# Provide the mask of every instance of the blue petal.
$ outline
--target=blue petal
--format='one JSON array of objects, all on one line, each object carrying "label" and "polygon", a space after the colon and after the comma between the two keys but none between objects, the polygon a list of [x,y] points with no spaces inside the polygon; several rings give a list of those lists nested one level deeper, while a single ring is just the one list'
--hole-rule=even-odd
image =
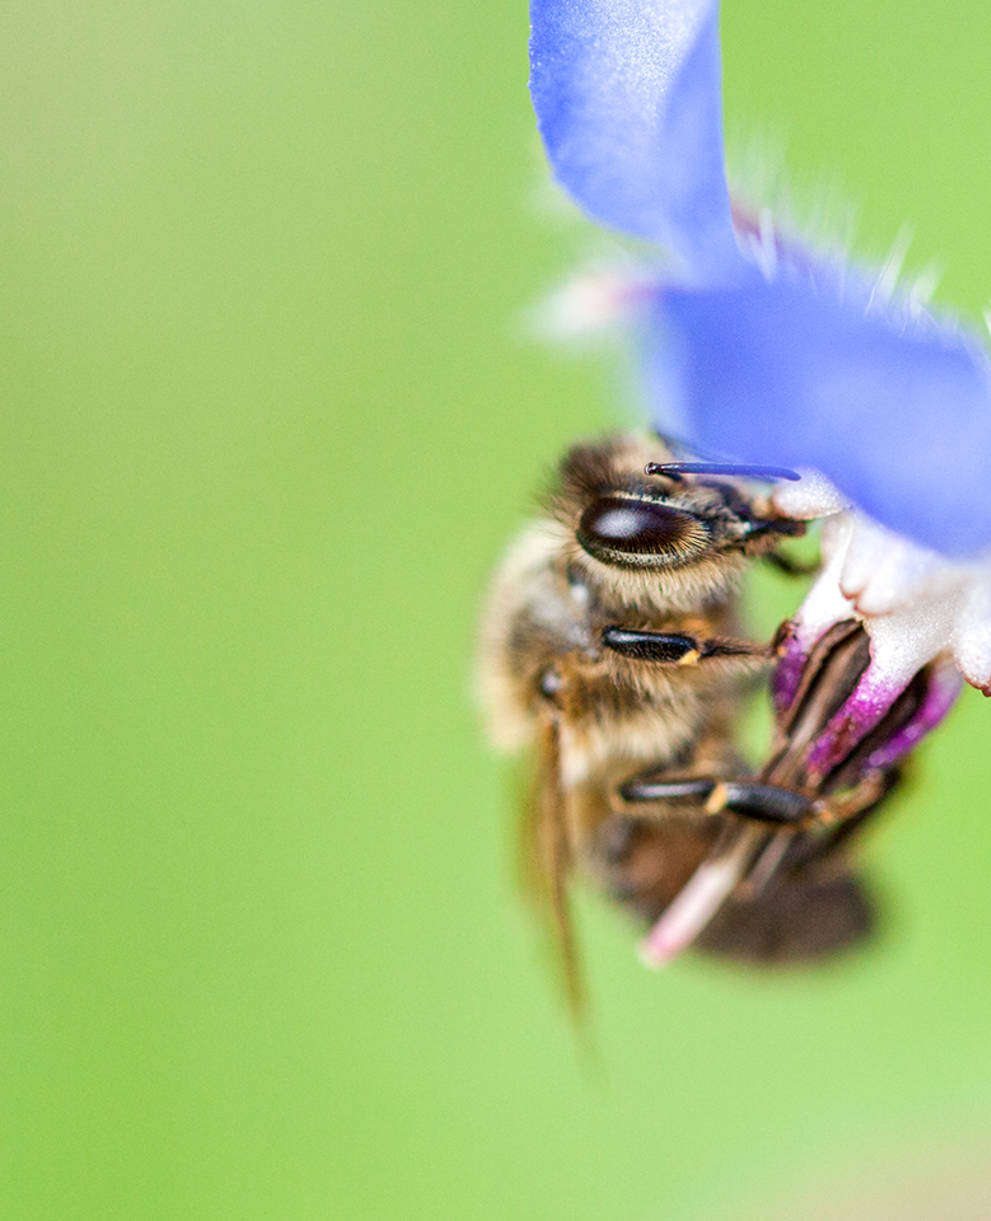
[{"label": "blue petal", "polygon": [[825,473],[848,498],[882,524],[949,556],[962,556],[991,545],[991,381],[985,355],[959,333],[938,331],[931,319],[910,324],[903,315],[887,316],[793,282],[767,283],[755,280],[741,287],[706,292],[670,291],[663,294],[656,316],[651,359],[664,361],[680,399],[673,408],[702,450],[752,462],[815,467]]},{"label": "blue petal", "polygon": [[718,5],[712,0],[531,0],[530,87],[539,127],[556,177],[583,209],[599,220],[638,237],[659,241],[698,270],[717,270],[737,257],[723,162]]}]

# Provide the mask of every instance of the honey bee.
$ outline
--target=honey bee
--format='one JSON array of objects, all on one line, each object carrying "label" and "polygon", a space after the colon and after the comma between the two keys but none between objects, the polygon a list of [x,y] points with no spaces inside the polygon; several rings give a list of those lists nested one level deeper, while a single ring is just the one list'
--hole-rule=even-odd
[{"label": "honey bee", "polygon": [[802,533],[803,525],[777,515],[755,484],[790,472],[677,461],[670,447],[656,438],[623,435],[576,445],[564,456],[538,516],[516,540],[495,576],[481,628],[480,678],[492,739],[502,749],[536,746],[536,777],[524,851],[555,926],[573,1000],[580,992],[567,888],[575,871],[589,876],[642,920],[655,924],[654,961],[691,941],[700,949],[755,962],[797,962],[835,951],[864,937],[872,923],[872,906],[840,849],[898,778],[892,769],[851,785],[840,775],[812,784],[802,771],[802,748],[836,707],[836,698],[865,664],[866,637],[856,624],[841,625],[810,665],[801,694],[782,723],[772,763],[753,777],[733,743],[746,694],[770,668],[774,646],[740,637],[737,599],[743,574],[757,556],[784,561],[777,549],[785,538]]}]

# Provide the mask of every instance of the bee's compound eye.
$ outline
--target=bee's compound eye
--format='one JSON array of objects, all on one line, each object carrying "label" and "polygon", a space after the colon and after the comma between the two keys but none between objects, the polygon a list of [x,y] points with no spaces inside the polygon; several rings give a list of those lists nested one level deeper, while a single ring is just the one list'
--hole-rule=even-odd
[{"label": "bee's compound eye", "polygon": [[692,514],[655,501],[608,495],[593,502],[582,513],[577,530],[577,538],[584,550],[602,562],[635,567],[660,567],[687,562],[707,548],[710,534],[705,524]]}]

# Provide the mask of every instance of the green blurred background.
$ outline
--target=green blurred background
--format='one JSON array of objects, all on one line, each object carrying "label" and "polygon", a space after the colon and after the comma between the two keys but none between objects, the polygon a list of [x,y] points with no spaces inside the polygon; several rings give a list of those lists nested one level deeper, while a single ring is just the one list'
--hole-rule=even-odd
[{"label": "green blurred background", "polygon": [[[935,1145],[978,1148],[989,1134],[991,982],[988,807],[991,712],[972,691],[925,754],[921,777],[866,846],[889,919],[873,950],[816,973],[767,977],[689,959],[657,977],[639,967],[627,921],[590,895],[580,906],[599,1057],[590,1065],[576,1046],[512,879],[513,770],[484,749],[471,694],[472,635],[485,574],[526,512],[530,490],[565,441],[629,418],[617,358],[568,359],[520,337],[519,313],[601,237],[548,202],[527,96],[524,4],[154,3],[33,3],[3,9],[3,542],[5,705],[2,832],[0,1216],[16,1219],[719,1218],[807,1215],[800,1198],[916,1161]],[[928,4],[727,0],[723,19],[730,126],[781,135],[796,183],[836,175],[860,213],[858,250],[881,255],[904,221],[914,222],[918,255],[947,259],[941,298],[976,314],[991,290],[987,147],[991,142],[990,9],[972,0]],[[767,625],[794,594],[766,580],[755,600]]]}]

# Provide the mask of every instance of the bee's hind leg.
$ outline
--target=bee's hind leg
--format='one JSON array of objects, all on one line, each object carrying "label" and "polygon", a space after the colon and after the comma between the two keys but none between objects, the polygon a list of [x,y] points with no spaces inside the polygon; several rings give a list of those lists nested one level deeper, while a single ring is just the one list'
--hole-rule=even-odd
[{"label": "bee's hind leg", "polygon": [[701,777],[675,778],[647,771],[632,777],[619,787],[619,796],[624,802],[632,804],[688,799],[701,803],[706,813],[715,815],[725,811],[746,819],[766,824],[771,828],[781,827],[803,828],[819,820],[836,821],[827,814],[824,802],[811,798],[800,792],[783,786],[768,784],[755,779],[729,780]]},{"label": "bee's hind leg", "polygon": [[[721,838],[731,834],[734,812],[740,833],[750,834],[754,849],[738,883],[697,932],[698,949],[745,961],[769,963],[803,962],[853,945],[867,936],[873,925],[873,904],[839,850],[843,840],[865,822],[873,809],[863,792],[845,820],[809,834],[807,817],[812,803],[800,793],[755,781],[725,782],[711,777],[665,780],[648,772],[621,785],[616,793],[627,812],[615,814],[600,827],[596,847],[599,879],[614,896],[649,924],[655,926],[718,851]],[[725,785],[733,802],[711,818],[699,817],[700,807],[722,798]],[[766,815],[772,806],[776,819],[752,817],[758,811]],[[788,812],[797,816],[791,827],[781,819]]]},{"label": "bee's hind leg", "polygon": [[694,764],[702,774],[682,773],[681,777],[671,778],[671,765],[657,765],[633,776],[614,775],[607,787],[611,814],[598,825],[590,841],[590,858],[586,863],[605,890],[649,922],[673,900],[713,850],[727,826],[727,818],[700,818],[701,807],[717,783],[711,774],[735,774],[740,764],[720,740],[698,745]]},{"label": "bee's hind leg", "polygon": [[715,781],[705,803],[706,811],[711,814],[727,811],[742,818],[785,830],[803,831],[836,826],[857,818],[866,810],[873,808],[893,785],[893,779],[886,771],[877,770],[866,773],[851,789],[825,796],[812,797],[803,791],[757,779]]}]

